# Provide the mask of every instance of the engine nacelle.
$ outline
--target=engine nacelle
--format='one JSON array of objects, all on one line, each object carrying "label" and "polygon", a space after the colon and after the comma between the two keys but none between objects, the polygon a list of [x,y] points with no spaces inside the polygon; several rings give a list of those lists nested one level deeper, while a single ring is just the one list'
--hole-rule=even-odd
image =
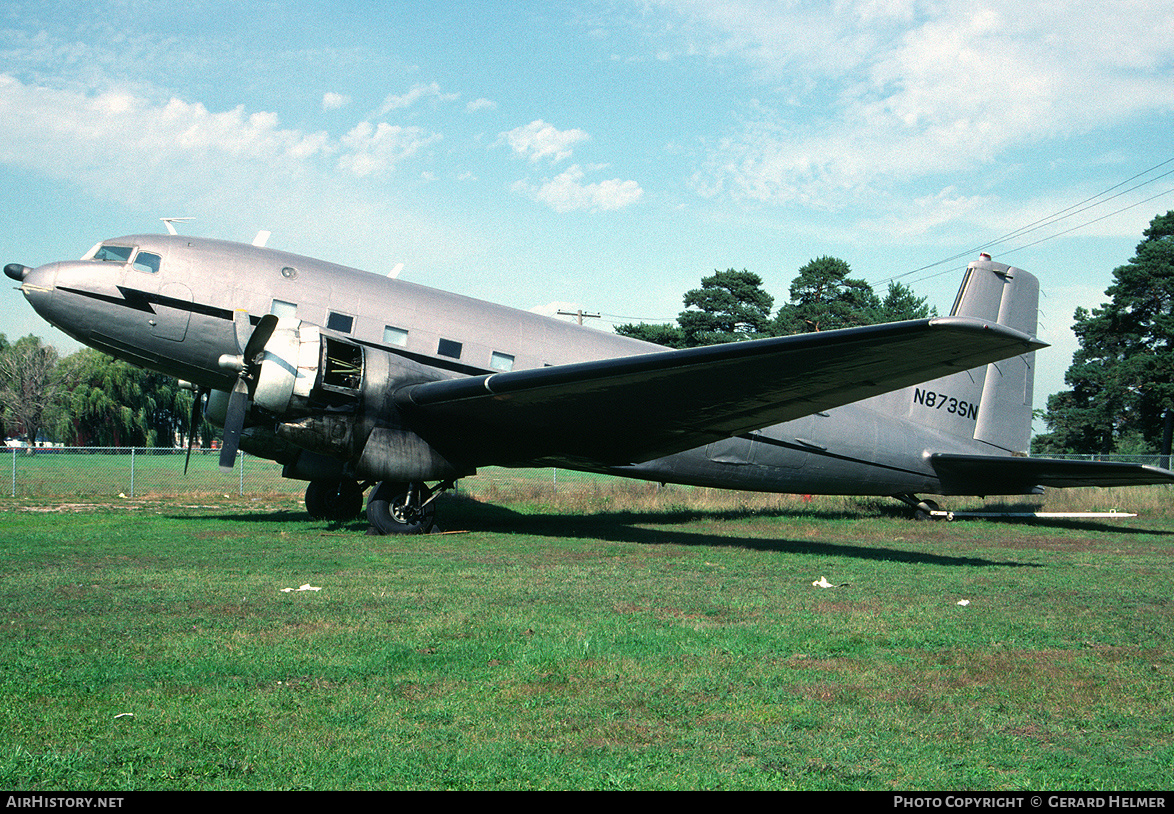
[{"label": "engine nacelle", "polygon": [[322,342],[318,326],[281,320],[265,345],[252,396],[252,404],[279,417],[289,413],[295,396],[303,400],[309,399],[321,361]]},{"label": "engine nacelle", "polygon": [[305,477],[307,473],[323,471],[323,457],[342,462],[343,473],[358,480],[387,480],[401,482],[451,479],[473,471],[452,463],[403,423],[393,398],[395,390],[405,385],[442,378],[441,372],[396,355],[322,333],[316,326],[300,323],[280,324],[266,344],[253,395],[254,418],[267,415],[276,419],[275,436],[307,452],[286,465],[286,476]]}]

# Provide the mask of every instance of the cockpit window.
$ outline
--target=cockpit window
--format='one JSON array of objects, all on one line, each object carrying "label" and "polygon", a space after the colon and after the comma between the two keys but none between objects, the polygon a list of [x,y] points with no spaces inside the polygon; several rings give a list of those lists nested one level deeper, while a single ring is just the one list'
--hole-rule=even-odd
[{"label": "cockpit window", "polygon": [[102,245],[96,251],[93,255],[92,259],[100,261],[124,263],[128,262],[134,250],[133,247]]},{"label": "cockpit window", "polygon": [[155,254],[141,251],[136,255],[133,266],[136,270],[151,273],[158,273],[161,262],[161,257]]}]

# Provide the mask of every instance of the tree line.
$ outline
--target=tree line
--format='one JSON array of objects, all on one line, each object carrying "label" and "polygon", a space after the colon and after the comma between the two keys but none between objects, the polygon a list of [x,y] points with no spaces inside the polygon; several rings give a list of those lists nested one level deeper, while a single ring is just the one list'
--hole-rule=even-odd
[{"label": "tree line", "polygon": [[726,342],[852,327],[936,316],[936,310],[900,282],[891,282],[885,297],[881,298],[866,281],[851,277],[850,265],[841,259],[827,256],[812,260],[801,268],[789,288],[790,299],[772,316],[774,297],[764,290],[762,277],[747,270],[728,269],[703,278],[700,288],[688,291],[683,298],[686,309],[680,313],[675,324],[636,323],[617,326],[616,333],[675,348],[685,348]]},{"label": "tree line", "polygon": [[[61,359],[56,349],[32,334],[12,342],[0,333],[0,412],[6,436],[19,438],[31,446],[42,440],[73,446],[171,447],[185,440],[194,393],[180,388],[175,378],[138,368],[87,347]],[[206,444],[215,436],[212,427],[203,421],[198,431]]]}]

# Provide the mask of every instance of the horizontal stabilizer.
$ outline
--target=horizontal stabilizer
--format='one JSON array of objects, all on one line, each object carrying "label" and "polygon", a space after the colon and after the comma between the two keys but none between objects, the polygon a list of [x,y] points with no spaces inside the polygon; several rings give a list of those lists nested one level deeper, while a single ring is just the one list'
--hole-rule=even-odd
[{"label": "horizontal stabilizer", "polygon": [[1061,488],[1087,486],[1115,487],[1174,483],[1174,471],[1147,465],[1132,463],[998,456],[987,456],[939,453],[931,456],[931,462],[948,494],[1027,494],[1036,486]]},{"label": "horizontal stabilizer", "polygon": [[644,461],[693,448],[739,433],[815,413],[1045,346],[1021,331],[970,317],[945,317],[670,351],[410,385],[395,393],[395,401],[408,425],[437,449],[468,465],[568,462],[620,465]]}]

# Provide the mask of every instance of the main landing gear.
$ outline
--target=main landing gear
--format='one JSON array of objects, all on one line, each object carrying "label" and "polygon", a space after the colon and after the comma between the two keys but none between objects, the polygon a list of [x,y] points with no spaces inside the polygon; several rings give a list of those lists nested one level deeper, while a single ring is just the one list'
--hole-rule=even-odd
[{"label": "main landing gear", "polygon": [[354,519],[361,515],[363,507],[363,494],[365,486],[353,480],[342,479],[340,480],[314,480],[308,484],[305,495],[305,505],[311,518],[341,522]]},{"label": "main landing gear", "polygon": [[935,519],[933,512],[939,511],[939,506],[935,501],[929,500],[921,500],[916,495],[910,494],[901,494],[892,496],[914,509],[914,519],[921,521],[925,521]]},{"label": "main landing gear", "polygon": [[[431,488],[423,483],[402,483],[386,481],[376,485],[367,500],[366,514],[374,532],[381,535],[426,533],[435,530],[435,499],[444,491],[454,486],[454,481],[448,481]],[[368,485],[344,479],[311,481],[306,490],[306,506],[311,518],[343,522],[355,519],[362,514],[363,493]]]}]

